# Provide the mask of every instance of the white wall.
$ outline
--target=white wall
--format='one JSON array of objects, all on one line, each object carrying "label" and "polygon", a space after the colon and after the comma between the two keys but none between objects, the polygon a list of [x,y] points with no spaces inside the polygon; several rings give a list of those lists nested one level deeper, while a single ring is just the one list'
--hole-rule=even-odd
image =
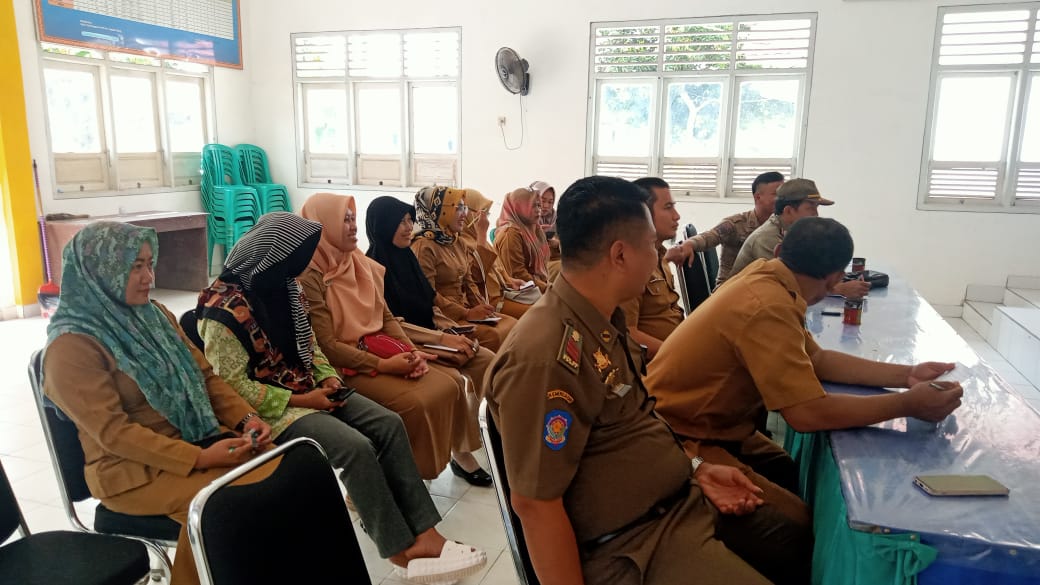
[{"label": "white wall", "polygon": [[[137,195],[55,199],[52,181],[53,175],[49,156],[45,112],[46,106],[33,11],[33,0],[14,0],[19,45],[26,99],[31,154],[38,165],[44,213],[64,212],[97,215],[115,214],[122,210],[126,212],[154,210],[201,211],[202,207],[198,190]],[[215,114],[217,141],[232,144],[252,141],[254,119],[250,110],[249,72],[216,67],[214,76]],[[243,2],[243,17],[247,16],[252,3]]]},{"label": "white wall", "polygon": [[[916,201],[937,1],[933,0],[852,1],[844,0],[643,0],[601,0],[596,3],[535,0],[512,6],[473,0],[437,4],[412,0],[383,3],[334,0],[254,0],[242,3],[245,71],[217,68],[215,75],[217,138],[223,143],[253,142],[268,150],[275,179],[291,188],[297,208],[312,191],[298,188],[289,33],[336,30],[444,26],[462,26],[462,175],[464,184],[499,200],[506,191],[538,178],[555,183],[559,192],[585,172],[589,21],[810,11],[819,13],[804,172],[839,203],[824,212],[848,224],[857,241],[857,255],[866,256],[872,267],[888,267],[906,277],[933,303],[960,304],[966,283],[1002,284],[1008,274],[1040,275],[1040,216],[917,211]],[[151,209],[199,210],[198,192],[54,200],[51,193],[42,86],[30,0],[15,0],[26,90],[32,154],[40,164],[45,210],[100,214]],[[491,65],[494,52],[503,44],[514,48],[531,63],[532,93],[526,98],[527,138],[521,150],[506,151],[496,121],[498,115],[508,116],[507,134],[512,145],[519,138],[519,102],[500,87]],[[681,202],[682,217],[703,229],[746,205]],[[379,192],[355,190],[361,210]]]}]

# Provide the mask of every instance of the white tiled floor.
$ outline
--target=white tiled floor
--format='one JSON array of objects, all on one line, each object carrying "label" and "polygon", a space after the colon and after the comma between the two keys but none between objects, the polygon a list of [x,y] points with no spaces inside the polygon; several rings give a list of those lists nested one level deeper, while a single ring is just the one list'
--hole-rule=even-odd
[{"label": "white tiled floor", "polygon": [[[26,373],[30,353],[46,344],[46,320],[35,318],[0,322],[0,368],[8,373],[7,383],[0,388],[0,458],[11,482],[30,530],[36,532],[71,528],[64,511]],[[430,492],[443,517],[439,529],[446,537],[484,548],[488,556],[487,566],[480,572],[459,582],[468,585],[516,585],[517,578],[507,546],[494,489],[471,487],[447,471],[430,484]],[[380,558],[372,542],[360,527],[356,514],[352,514],[358,537],[373,583],[397,585],[402,582],[393,577],[390,563]],[[196,294],[161,291],[156,295],[177,315],[194,306]],[[94,500],[77,505],[82,521],[92,525]],[[478,453],[486,468],[487,463],[482,453]]]},{"label": "white tiled floor", "polygon": [[[0,391],[0,458],[11,481],[30,528],[33,532],[71,528],[61,507],[58,490],[25,372],[31,351],[44,345],[46,321],[37,318],[0,322],[0,367],[9,373],[7,383]],[[491,488],[472,488],[447,471],[430,484],[430,492],[444,519],[439,528],[447,537],[485,548],[489,562],[483,571],[461,582],[470,585],[501,585],[518,583],[506,541],[494,492]],[[960,335],[1040,412],[1040,391],[1029,384],[1020,374],[961,319],[947,319]],[[379,557],[372,542],[358,526],[357,532],[373,583],[396,584],[402,583],[392,575],[391,565]],[[158,295],[177,315],[194,305],[194,294],[162,293]],[[80,504],[83,521],[91,523],[93,502]]]}]

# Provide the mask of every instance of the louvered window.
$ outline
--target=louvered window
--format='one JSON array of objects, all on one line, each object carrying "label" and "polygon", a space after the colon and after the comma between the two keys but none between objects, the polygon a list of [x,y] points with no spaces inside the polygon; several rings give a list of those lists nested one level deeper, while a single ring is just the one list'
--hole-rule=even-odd
[{"label": "louvered window", "polygon": [[923,208],[1007,211],[1011,210],[1040,211],[1040,88],[1034,92],[1040,73],[1040,44],[1037,33],[1039,3],[942,8],[938,11],[928,131],[921,177],[920,202]]},{"label": "louvered window", "polygon": [[365,185],[407,187],[437,183],[458,184],[459,122],[458,80],[460,65],[460,33],[458,29],[424,29],[420,30],[357,31],[293,35],[293,45],[299,129],[301,184]]},{"label": "louvered window", "polygon": [[200,151],[213,135],[210,102],[207,93],[211,70],[209,66],[118,52],[106,52],[41,42],[42,65],[54,183],[57,198],[96,196],[100,193],[147,193],[198,188]]},{"label": "louvered window", "polygon": [[590,94],[594,96],[588,132],[591,146],[588,171],[628,178],[655,175],[666,179],[674,193],[708,197],[750,196],[750,184],[760,172],[777,171],[790,175],[798,170],[803,145],[815,23],[814,14],[779,15],[592,24],[591,38]]}]

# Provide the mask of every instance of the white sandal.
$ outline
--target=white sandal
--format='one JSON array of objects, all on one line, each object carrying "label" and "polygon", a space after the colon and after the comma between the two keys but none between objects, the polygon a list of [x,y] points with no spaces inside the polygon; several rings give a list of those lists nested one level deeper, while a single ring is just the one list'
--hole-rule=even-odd
[{"label": "white sandal", "polygon": [[429,585],[438,585],[452,583],[477,572],[486,564],[487,559],[484,551],[453,541],[447,540],[439,557],[419,558],[409,561],[407,568],[395,566],[394,570],[400,576],[413,583]]}]

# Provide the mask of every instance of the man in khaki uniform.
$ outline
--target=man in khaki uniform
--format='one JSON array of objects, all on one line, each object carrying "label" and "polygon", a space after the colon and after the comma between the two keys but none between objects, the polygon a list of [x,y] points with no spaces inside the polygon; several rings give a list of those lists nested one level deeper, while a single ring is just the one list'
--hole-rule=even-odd
[{"label": "man in khaki uniform", "polygon": [[771,506],[760,507],[757,491],[736,468],[689,461],[669,428],[654,415],[654,403],[641,383],[639,351],[628,337],[620,302],[639,293],[657,261],[656,236],[644,203],[645,192],[621,178],[591,177],[577,181],[561,197],[556,224],[562,247],[562,273],[543,297],[525,314],[493,362],[487,380],[489,410],[501,434],[505,466],[510,480],[511,504],[520,519],[534,569],[543,585],[590,583],[670,585],[688,583],[758,584],[775,583],[808,583],[812,535],[784,522]]},{"label": "man in khaki uniform", "polygon": [[[740,466],[764,491],[765,501],[780,504],[790,501],[798,487],[798,468],[786,452],[755,429],[755,421],[765,409],[779,411],[794,430],[807,432],[863,426],[898,417],[910,416],[939,422],[960,404],[961,388],[956,382],[929,382],[954,366],[950,363],[928,362],[912,366],[876,362],[821,348],[804,326],[806,308],[824,298],[835,282],[842,278],[854,245],[847,229],[834,219],[808,218],[796,222],[785,236],[778,259],[757,260],[706,300],[668,339],[649,368],[646,384],[657,401],[657,410],[683,440],[688,455],[723,464]],[[910,387],[907,392],[864,397],[826,393],[820,381],[884,387]]]},{"label": "man in khaki uniform", "polygon": [[621,305],[628,327],[628,332],[633,340],[647,348],[647,358],[652,359],[663,341],[683,320],[683,312],[678,303],[679,297],[675,290],[671,270],[665,259],[664,242],[675,237],[680,218],[668,185],[664,180],[654,177],[647,177],[633,182],[651,195],[648,203],[657,238],[658,259],[650,278],[642,293]]},{"label": "man in khaki uniform", "polygon": [[694,254],[721,245],[722,249],[719,260],[718,282],[724,281],[730,274],[735,260],[744,242],[759,226],[763,224],[773,215],[777,191],[784,181],[784,176],[778,172],[766,172],[757,176],[752,184],[752,193],[754,200],[754,207],[750,210],[726,217],[716,226],[685,240],[680,244],[668,250],[666,257],[668,261],[678,264],[685,262],[692,266]]}]

